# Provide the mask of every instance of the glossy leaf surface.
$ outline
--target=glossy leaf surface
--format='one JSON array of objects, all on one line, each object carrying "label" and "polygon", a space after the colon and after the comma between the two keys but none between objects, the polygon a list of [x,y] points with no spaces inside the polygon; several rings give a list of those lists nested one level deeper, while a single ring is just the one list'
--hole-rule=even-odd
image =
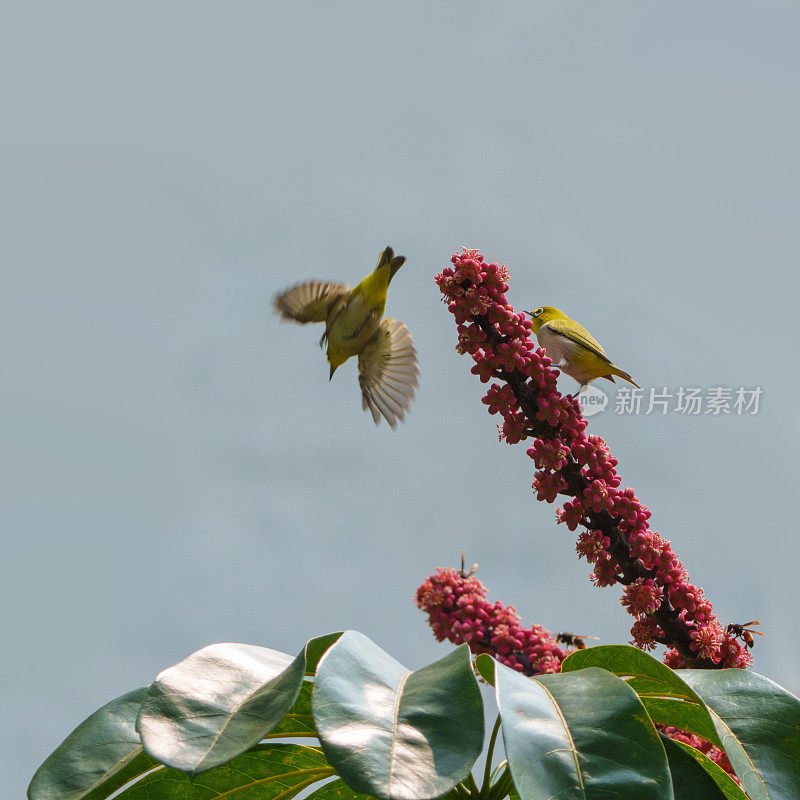
[{"label": "glossy leaf surface", "polygon": [[156,763],[144,753],[135,726],[138,711],[148,689],[142,688],[126,694],[108,703],[82,722],[44,762],[33,777],[28,790],[29,800],[99,800],[108,796],[133,777],[144,773]]},{"label": "glossy leaf surface", "polygon": [[568,672],[591,666],[605,669],[625,679],[641,699],[650,716],[654,721],[692,732],[721,747],[716,729],[709,713],[700,697],[676,672],[648,654],[634,647],[626,645],[604,645],[578,651],[570,655],[562,664],[562,672]]},{"label": "glossy leaf surface", "polygon": [[161,763],[192,774],[197,774],[229,761],[259,742],[284,716],[294,703],[301,687],[305,670],[305,651],[294,659],[277,651],[251,645],[224,643],[205,647],[159,674],[149,690],[140,710],[138,728],[146,751]]},{"label": "glossy leaf surface", "polygon": [[494,666],[497,701],[500,710],[505,748],[516,788],[522,800],[607,800],[612,797],[633,800],[674,800],[666,755],[657,733],[636,694],[625,682],[605,670],[590,668],[564,674],[546,675],[528,678],[498,663]]},{"label": "glossy leaf surface", "polygon": [[482,697],[471,666],[468,646],[462,646],[440,660],[415,672],[408,670],[363,635],[348,630],[320,661],[313,692],[312,710],[321,743],[330,763],[354,791],[392,800],[423,800],[440,796],[464,779],[480,753],[484,734]]},{"label": "glossy leaf surface", "polygon": [[797,800],[800,792],[800,699],[768,679],[749,670],[728,669],[724,670],[678,670],[678,674],[700,695],[710,710],[719,735],[730,761],[746,792],[752,800]]},{"label": "glossy leaf surface", "polygon": [[662,735],[662,741],[668,756],[675,795],[678,800],[748,800],[747,796],[731,777],[713,761],[695,748]]}]

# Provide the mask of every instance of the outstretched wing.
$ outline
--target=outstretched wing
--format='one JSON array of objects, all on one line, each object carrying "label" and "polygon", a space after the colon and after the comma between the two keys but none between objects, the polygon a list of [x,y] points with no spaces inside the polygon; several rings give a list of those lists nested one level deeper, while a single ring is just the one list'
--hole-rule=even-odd
[{"label": "outstretched wing", "polygon": [[569,319],[553,319],[541,326],[546,328],[554,333],[564,337],[577,344],[591,351],[602,360],[611,363],[603,348],[585,328],[573,320]]},{"label": "outstretched wing", "polygon": [[308,281],[291,287],[274,297],[274,306],[283,319],[290,319],[301,323],[318,322],[326,321],[330,309],[335,302],[352,290],[348,285],[338,283],[315,281]]},{"label": "outstretched wing", "polygon": [[376,425],[382,415],[392,428],[402,419],[412,400],[417,383],[418,371],[416,353],[410,333],[402,322],[386,317],[381,322],[375,334],[359,355],[359,382],[362,393],[362,406],[364,410],[369,409]]}]

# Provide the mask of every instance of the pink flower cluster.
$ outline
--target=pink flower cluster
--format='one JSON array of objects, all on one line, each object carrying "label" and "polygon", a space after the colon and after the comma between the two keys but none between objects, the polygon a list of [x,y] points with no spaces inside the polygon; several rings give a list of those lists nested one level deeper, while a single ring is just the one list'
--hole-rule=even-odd
[{"label": "pink flower cluster", "polygon": [[475,576],[454,569],[440,567],[417,590],[416,605],[428,614],[429,622],[438,641],[448,640],[455,644],[467,643],[473,654],[488,653],[504,664],[527,675],[558,672],[562,661],[570,652],[561,648],[548,630],[535,624],[528,628],[521,627],[519,616],[513,606],[504,606],[501,602],[490,603],[486,598],[487,590]]},{"label": "pink flower cluster", "polygon": [[471,371],[485,383],[495,379],[482,400],[490,414],[501,415],[500,438],[511,444],[531,438],[535,441],[526,452],[536,467],[532,486],[538,499],[552,504],[560,494],[570,497],[557,512],[557,520],[571,531],[583,526],[575,550],[593,566],[592,581],[598,586],[625,585],[621,603],[636,620],[631,630],[634,644],[648,651],[660,643],[670,647],[665,660],[672,666],[715,667],[746,667],[752,662],[748,650],[722,627],[703,591],[689,582],[686,570],[667,541],[649,527],[650,511],[638,500],[631,488],[622,488],[616,469],[618,463],[601,437],[585,434],[586,423],[576,399],[560,394],[549,357],[531,340],[532,323],[521,313],[516,313],[506,299],[509,274],[504,266],[486,263],[478,250],[466,250],[451,257],[452,264],[435,278],[458,327],[458,352],[470,355],[475,363]]}]

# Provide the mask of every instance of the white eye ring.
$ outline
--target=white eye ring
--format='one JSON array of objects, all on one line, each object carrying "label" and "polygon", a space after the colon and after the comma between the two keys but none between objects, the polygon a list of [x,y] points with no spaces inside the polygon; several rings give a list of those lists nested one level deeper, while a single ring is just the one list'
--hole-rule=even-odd
[{"label": "white eye ring", "polygon": [[534,311],[532,315],[533,317],[537,317],[543,312],[543,308],[540,307]]}]

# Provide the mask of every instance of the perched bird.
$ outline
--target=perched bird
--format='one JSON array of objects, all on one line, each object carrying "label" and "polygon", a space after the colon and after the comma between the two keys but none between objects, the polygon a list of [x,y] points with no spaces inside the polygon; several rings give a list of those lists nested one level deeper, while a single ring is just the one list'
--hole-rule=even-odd
[{"label": "perched bird", "polygon": [[369,409],[376,425],[382,415],[392,428],[402,419],[413,398],[418,376],[416,353],[410,333],[404,324],[389,317],[383,317],[389,283],[405,261],[405,256],[395,256],[390,246],[380,254],[375,270],[353,288],[345,284],[317,281],[302,282],[275,296],[274,305],[281,317],[302,323],[325,322],[325,330],[319,342],[321,348],[327,340],[327,359],[330,365],[330,380],[337,368],[351,357],[358,355],[359,382],[362,394],[362,409]]},{"label": "perched bird", "polygon": [[555,307],[545,306],[526,312],[531,318],[539,343],[546,351],[554,366],[573,378],[580,384],[579,393],[593,380],[602,377],[614,382],[614,375],[639,388],[631,376],[612,363],[601,346],[584,327]]}]

